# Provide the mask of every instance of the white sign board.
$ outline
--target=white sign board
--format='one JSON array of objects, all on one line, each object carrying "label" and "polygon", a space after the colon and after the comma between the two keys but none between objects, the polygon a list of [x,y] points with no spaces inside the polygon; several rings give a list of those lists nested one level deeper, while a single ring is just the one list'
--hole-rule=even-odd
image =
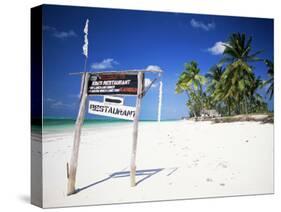
[{"label": "white sign board", "polygon": [[134,120],[134,119],[136,108],[134,107],[119,105],[108,104],[106,103],[95,101],[89,101],[89,104],[88,113],[92,114],[105,116],[122,119],[130,120]]},{"label": "white sign board", "polygon": [[120,97],[112,96],[104,96],[104,103],[111,104],[119,105],[123,105],[124,103],[124,98]]}]

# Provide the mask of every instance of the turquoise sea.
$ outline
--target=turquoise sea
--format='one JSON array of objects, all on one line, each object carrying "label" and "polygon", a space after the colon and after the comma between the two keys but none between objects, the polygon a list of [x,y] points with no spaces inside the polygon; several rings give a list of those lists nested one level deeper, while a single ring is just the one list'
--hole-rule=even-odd
[{"label": "turquoise sea", "polygon": [[[70,130],[70,131],[74,130],[75,124],[76,119],[66,118],[45,118],[43,121],[43,129],[45,132],[48,131],[66,131]],[[119,126],[128,126],[133,123],[133,121],[118,119],[86,119],[83,124],[83,128],[90,128],[95,127],[100,128],[98,127],[114,126],[118,127]],[[156,122],[156,120],[141,120],[140,123],[147,122]],[[40,126],[33,126],[33,129],[40,129]]]},{"label": "turquoise sea", "polygon": [[[55,119],[51,118],[47,118],[43,120],[43,128],[44,132],[64,131],[73,131],[75,127],[75,125],[76,119],[65,118]],[[115,125],[115,126],[127,124],[132,123],[132,121],[121,120],[115,119],[101,120],[103,119],[97,120],[99,119],[86,119],[83,124],[83,128],[90,128],[94,127],[96,128],[110,126]]]},{"label": "turquoise sea", "polygon": [[[75,127],[75,123],[76,119],[68,118],[46,118],[44,119],[43,120],[43,128],[44,132],[52,132],[69,131],[73,131]],[[123,126],[131,126],[129,125],[134,123],[131,121],[119,119],[86,119],[83,124],[83,128],[87,129],[88,128],[97,127],[95,128],[110,126],[115,126],[117,127],[122,125]],[[33,124],[32,127],[32,131],[34,132],[39,131],[41,130],[41,126],[37,124]],[[141,120],[140,123],[149,123],[156,122],[156,120]],[[160,122],[174,121],[176,120],[164,120],[166,121],[162,121]],[[39,123],[41,122],[36,122]]]}]

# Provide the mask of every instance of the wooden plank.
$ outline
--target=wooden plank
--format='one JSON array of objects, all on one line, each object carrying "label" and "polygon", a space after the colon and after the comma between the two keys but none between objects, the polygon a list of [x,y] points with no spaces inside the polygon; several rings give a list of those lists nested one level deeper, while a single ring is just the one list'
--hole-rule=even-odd
[{"label": "wooden plank", "polygon": [[68,162],[66,166],[67,168],[67,179],[69,179],[69,164]]},{"label": "wooden plank", "polygon": [[94,101],[90,100],[88,105],[89,105],[88,109],[88,113],[91,114],[116,118],[128,120],[134,120],[135,112],[135,107],[121,105],[117,105],[105,103],[97,101]]},{"label": "wooden plank", "polygon": [[136,184],[135,176],[136,174],[136,154],[137,148],[138,130],[138,124],[140,111],[141,107],[141,103],[143,87],[143,83],[144,73],[142,72],[138,72],[138,86],[136,102],[136,109],[133,126],[133,141],[131,157],[130,174],[130,181],[131,187],[134,187]]},{"label": "wooden plank", "polygon": [[87,96],[88,78],[89,74],[84,72],[83,76],[83,80],[80,82],[84,84],[83,89],[82,95],[80,103],[79,111],[77,116],[75,129],[74,136],[73,146],[68,173],[69,171],[67,190],[67,194],[70,195],[75,193],[75,189],[76,175],[78,163],[79,148],[80,144],[81,130],[83,124],[85,112]]},{"label": "wooden plank", "polygon": [[79,95],[79,99],[81,102],[83,92],[85,75],[82,75],[81,78],[81,82]]},{"label": "wooden plank", "polygon": [[161,120],[161,115],[162,101],[163,91],[163,87],[162,80],[160,80],[159,85],[159,92],[158,107],[158,117],[157,119],[159,123]]},{"label": "wooden plank", "polygon": [[[116,71],[118,70],[114,71],[108,71],[104,72],[106,71],[98,72],[87,72],[90,73],[100,74],[105,73],[109,74],[112,73],[137,73],[141,72],[143,73],[147,72],[154,73],[161,73],[164,71],[160,70],[139,70],[135,69],[137,70],[132,70]],[[69,75],[79,75],[85,73],[83,72],[71,72],[73,73],[69,73]]]}]

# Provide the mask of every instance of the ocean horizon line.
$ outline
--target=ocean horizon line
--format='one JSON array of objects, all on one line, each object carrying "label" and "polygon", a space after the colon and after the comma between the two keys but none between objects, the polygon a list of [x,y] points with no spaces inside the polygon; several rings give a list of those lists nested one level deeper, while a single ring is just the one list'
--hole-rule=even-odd
[{"label": "ocean horizon line", "polygon": [[[133,122],[130,120],[121,119],[115,118],[104,118],[106,119],[98,118],[97,119],[91,118],[85,118],[84,121],[89,121],[106,122],[106,121],[113,122]],[[48,120],[74,120],[75,122],[76,118],[68,117],[45,117],[44,116],[43,121]],[[161,121],[175,121],[180,120],[182,119],[161,119]],[[138,121],[159,121],[156,119],[141,119]]]},{"label": "ocean horizon line", "polygon": [[[51,117],[44,117],[42,121],[42,127],[45,128],[50,128],[55,129],[55,128],[59,129],[64,128],[71,128],[75,126],[76,119],[74,118]],[[134,122],[130,120],[116,119],[85,119],[83,124],[87,127],[88,126],[96,125],[97,126],[111,125],[122,124],[132,123]],[[155,120],[145,119],[143,120],[139,120],[140,123],[151,122],[156,122],[159,120]],[[161,120],[161,122],[177,121],[181,119],[164,119],[166,120]],[[40,127],[36,125],[38,125],[39,124],[34,123],[36,124],[31,124],[36,128]]]}]

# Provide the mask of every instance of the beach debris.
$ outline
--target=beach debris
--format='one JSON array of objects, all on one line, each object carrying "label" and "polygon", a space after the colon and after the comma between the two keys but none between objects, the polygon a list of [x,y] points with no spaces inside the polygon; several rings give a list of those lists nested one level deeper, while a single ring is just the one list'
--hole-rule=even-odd
[{"label": "beach debris", "polygon": [[66,165],[67,169],[66,173],[67,171],[66,175],[67,173],[67,179],[69,179],[69,163],[67,161]]},{"label": "beach debris", "polygon": [[247,143],[250,141],[246,140],[244,141]]},{"label": "beach debris", "polygon": [[[218,117],[213,120],[213,123],[221,123],[236,122],[253,121],[259,122],[262,123],[273,123],[274,121],[273,115],[269,114],[252,115],[248,115],[242,114],[244,115],[237,115],[229,117]],[[241,122],[240,125],[243,125]]]},{"label": "beach debris", "polygon": [[195,160],[193,160],[193,166],[198,166],[199,160],[197,159]]},{"label": "beach debris", "polygon": [[168,139],[173,139],[173,136],[171,134],[167,134],[167,136],[170,138]]},{"label": "beach debris", "polygon": [[189,148],[190,147],[186,146],[181,149],[183,150],[189,150]]},{"label": "beach debris", "polygon": [[225,183],[221,183],[218,185],[222,186],[225,186]]},{"label": "beach debris", "polygon": [[206,181],[209,182],[213,182],[213,179],[211,178],[206,178]]},{"label": "beach debris", "polygon": [[221,162],[217,165],[217,167],[228,168],[228,163],[225,161]]}]

